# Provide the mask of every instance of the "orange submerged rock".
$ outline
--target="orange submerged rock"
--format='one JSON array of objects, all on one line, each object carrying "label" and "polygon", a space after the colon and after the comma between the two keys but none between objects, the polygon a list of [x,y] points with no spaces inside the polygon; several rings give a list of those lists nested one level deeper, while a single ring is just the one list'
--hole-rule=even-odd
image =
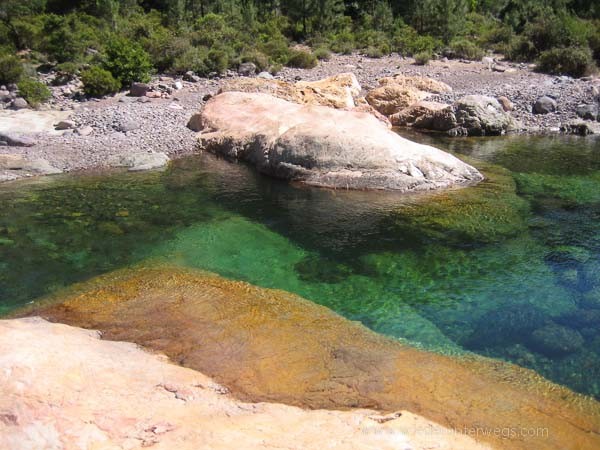
[{"label": "orange submerged rock", "polygon": [[227,387],[243,401],[272,401],[313,408],[372,408],[384,411],[407,410],[499,448],[516,449],[600,449],[600,403],[547,381],[532,371],[499,361],[478,357],[450,357],[417,349],[379,335],[322,307],[289,293],[261,288],[201,272],[177,268],[150,267],[125,270],[99,277],[43,302],[26,312],[79,327],[100,329],[106,339],[130,341],[166,354],[176,363],[201,371]]}]

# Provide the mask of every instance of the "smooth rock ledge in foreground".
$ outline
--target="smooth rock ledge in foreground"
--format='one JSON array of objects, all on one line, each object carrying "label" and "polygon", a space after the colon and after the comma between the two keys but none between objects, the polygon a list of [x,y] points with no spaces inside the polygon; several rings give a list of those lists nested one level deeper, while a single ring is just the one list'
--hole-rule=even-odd
[{"label": "smooth rock ledge in foreground", "polygon": [[453,156],[433,147],[412,142],[391,131],[374,116],[363,112],[339,110],[321,106],[301,105],[260,93],[224,92],[211,99],[199,114],[192,117],[188,126],[196,131],[202,131],[199,135],[200,148],[219,155],[252,163],[263,173],[275,177],[323,187],[355,189],[383,189],[405,191],[437,189],[480,181],[484,178],[476,169]]}]

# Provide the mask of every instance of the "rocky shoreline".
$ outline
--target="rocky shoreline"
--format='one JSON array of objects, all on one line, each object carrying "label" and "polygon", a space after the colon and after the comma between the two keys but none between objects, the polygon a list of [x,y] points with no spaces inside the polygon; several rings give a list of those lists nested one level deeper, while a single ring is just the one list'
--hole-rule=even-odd
[{"label": "rocky shoreline", "polygon": [[[532,371],[500,361],[469,355],[448,356],[419,349],[375,333],[358,323],[343,318],[326,308],[284,291],[261,288],[241,281],[232,281],[204,271],[147,262],[141,265],[105,274],[55,293],[15,313],[14,317],[38,316],[50,321],[102,332],[102,340],[130,342],[167,356],[173,363],[209,376],[241,402],[273,402],[311,409],[342,410],[372,409],[387,414],[407,410],[443,427],[432,448],[466,448],[446,441],[473,428],[504,431],[468,435],[480,442],[501,449],[596,449],[600,438],[600,411],[598,402],[547,381]],[[97,343],[81,347],[92,362],[81,365],[68,357],[69,363],[88,371],[97,359]],[[9,337],[4,340],[14,351],[1,351],[12,361],[27,348]],[[20,336],[39,351],[41,340]],[[523,434],[520,430],[545,430],[546,434]],[[182,387],[171,391],[185,396],[189,388]],[[4,381],[0,377],[0,388],[13,385],[11,379]],[[54,353],[64,351],[60,345],[49,345]],[[45,358],[50,363],[63,362],[63,358]],[[444,429],[459,430],[447,437]],[[394,427],[395,417],[393,413],[388,421]],[[0,350],[3,335],[0,321]],[[142,401],[147,397],[143,394],[135,397]],[[69,393],[70,385],[60,388]],[[40,362],[30,357],[30,364]]]},{"label": "rocky shoreline", "polygon": [[[71,171],[116,166],[135,166],[136,162],[143,168],[151,168],[158,165],[164,157],[155,158],[154,154],[159,153],[174,158],[193,153],[196,147],[195,133],[186,127],[187,121],[209,97],[217,93],[224,81],[239,76],[230,72],[227,77],[219,79],[206,79],[188,75],[182,80],[169,77],[156,77],[151,84],[153,91],[141,97],[134,97],[123,94],[96,101],[80,101],[72,99],[77,86],[53,87],[54,97],[47,111],[30,111],[31,119],[21,110],[19,118],[10,122],[16,112],[7,110],[0,111],[0,133],[7,133],[15,123],[25,123],[29,120],[35,132],[29,133],[23,146],[8,145],[0,146],[0,181],[6,181],[25,176],[46,173],[8,164],[1,158],[3,154],[20,155],[27,160],[43,158],[56,171]],[[428,100],[451,104],[465,95],[474,94],[507,98],[513,106],[511,115],[519,125],[515,131],[525,133],[557,133],[568,124],[578,120],[577,105],[586,104],[593,106],[600,86],[600,78],[577,79],[540,74],[525,65],[491,64],[486,62],[434,61],[425,66],[416,66],[412,59],[395,55],[376,59],[355,55],[335,55],[328,61],[323,61],[314,69],[284,69],[276,78],[286,81],[306,80],[311,81],[344,72],[354,72],[365,92],[377,87],[377,80],[397,73],[426,76],[443,82],[452,87],[452,92],[433,94]],[[68,118],[60,130],[38,131],[33,125],[43,119],[57,114],[61,110]],[[545,114],[534,114],[532,110],[536,100],[544,96],[548,96],[556,100],[556,111]],[[131,155],[140,155],[140,161],[131,161]],[[588,127],[597,127],[597,122],[587,121]]]}]

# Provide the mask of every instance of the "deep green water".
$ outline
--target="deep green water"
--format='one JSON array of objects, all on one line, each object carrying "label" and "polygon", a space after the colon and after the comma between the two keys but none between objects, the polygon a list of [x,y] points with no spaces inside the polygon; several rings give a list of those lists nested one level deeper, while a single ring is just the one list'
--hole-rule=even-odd
[{"label": "deep green water", "polygon": [[455,354],[467,350],[513,361],[536,370],[551,379],[600,398],[600,139],[555,137],[533,138],[526,137],[443,140],[418,136],[468,159],[487,174],[488,180],[475,187],[425,195],[333,191],[294,186],[254,174],[254,170],[206,156],[182,160],[163,173],[70,175],[0,185],[0,314],[64,286],[150,257],[208,270],[263,286],[289,290],[326,306],[381,333],[409,340],[419,346]]}]

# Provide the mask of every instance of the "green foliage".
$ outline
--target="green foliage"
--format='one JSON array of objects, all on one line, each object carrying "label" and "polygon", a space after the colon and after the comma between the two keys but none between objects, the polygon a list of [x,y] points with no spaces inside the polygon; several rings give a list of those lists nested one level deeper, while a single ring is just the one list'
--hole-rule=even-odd
[{"label": "green foliage", "polygon": [[591,72],[593,65],[592,55],[589,48],[577,47],[570,47],[568,48],[556,48],[542,52],[538,60],[537,69],[542,72],[554,74],[569,75],[576,77],[581,77]]},{"label": "green foliage", "polygon": [[46,85],[34,79],[30,78],[26,78],[18,82],[19,93],[33,108],[44,102],[48,100],[51,96],[51,92]]},{"label": "green foliage", "polygon": [[205,47],[190,47],[182,54],[176,57],[170,68],[176,73],[183,74],[188,71],[192,71],[198,74],[208,74],[209,71],[206,63],[208,55],[208,49]]},{"label": "green foliage", "polygon": [[380,48],[371,46],[366,49],[363,53],[366,56],[370,58],[380,58],[384,56],[383,52]]},{"label": "green foliage", "polygon": [[93,97],[100,97],[118,92],[121,86],[120,82],[114,78],[111,72],[97,66],[93,66],[82,73],[81,77],[86,95]]},{"label": "green foliage", "polygon": [[416,53],[414,56],[415,62],[415,64],[420,65],[425,65],[432,59],[432,55],[431,53],[427,51],[423,51],[423,52]]},{"label": "green foliage", "polygon": [[56,75],[53,84],[58,86],[66,84],[74,79],[78,75],[80,66],[78,64],[71,62],[67,62],[59,64],[55,67]]},{"label": "green foliage", "polygon": [[16,83],[22,77],[24,73],[24,69],[22,64],[19,58],[15,56],[11,55],[0,55],[0,84]]},{"label": "green foliage", "polygon": [[41,49],[52,59],[60,63],[70,61],[85,61],[87,49],[93,49],[98,50],[102,48],[105,37],[101,21],[91,16],[83,14],[70,14],[66,16],[52,15],[45,15],[40,33]]},{"label": "green foliage", "polygon": [[404,56],[431,54],[447,49],[460,58],[477,59],[488,50],[499,52],[514,60],[533,61],[545,52],[559,48],[590,49],[595,60],[600,62],[600,9],[593,0],[503,0],[499,2],[470,0],[430,0],[398,2],[379,0],[282,0],[278,2],[255,0],[76,0],[1,0],[0,5],[0,41],[9,44],[13,50],[32,49],[30,64],[52,62],[96,65],[102,63],[123,84],[146,79],[152,68],[158,71],[179,73],[187,68],[202,74],[224,71],[250,60],[261,70],[287,64],[308,68],[316,62],[289,49],[292,42],[312,45],[316,59],[327,60],[330,51],[347,54],[357,51],[376,58],[396,51]]},{"label": "green foliage", "polygon": [[243,63],[246,62],[251,62],[255,64],[259,72],[262,71],[267,70],[269,66],[269,57],[263,53],[257,50],[254,50],[243,53],[239,61]]},{"label": "green foliage", "polygon": [[331,53],[329,49],[325,47],[317,47],[313,52],[313,53],[318,60],[327,61],[331,58]]},{"label": "green foliage", "polygon": [[478,47],[475,43],[465,38],[460,38],[452,41],[449,47],[454,57],[471,60],[477,60],[481,59],[485,55],[482,49]]},{"label": "green foliage", "polygon": [[211,49],[208,53],[206,62],[209,72],[215,72],[219,74],[223,74],[229,66],[229,55],[225,50],[221,49]]},{"label": "green foliage", "polygon": [[418,34],[414,28],[407,26],[402,26],[394,32],[392,39],[392,49],[405,56],[410,56],[419,53],[431,53],[440,48],[442,44],[441,41],[436,39],[431,36],[425,36]]},{"label": "green foliage", "polygon": [[291,67],[308,69],[316,67],[318,63],[318,61],[315,55],[306,51],[298,50],[292,50],[289,58],[286,64]]},{"label": "green foliage", "polygon": [[128,86],[134,82],[145,82],[149,80],[152,66],[148,53],[137,43],[125,38],[113,38],[108,44],[106,50],[106,56],[104,62],[104,68],[110,72],[120,83],[122,87]]}]

